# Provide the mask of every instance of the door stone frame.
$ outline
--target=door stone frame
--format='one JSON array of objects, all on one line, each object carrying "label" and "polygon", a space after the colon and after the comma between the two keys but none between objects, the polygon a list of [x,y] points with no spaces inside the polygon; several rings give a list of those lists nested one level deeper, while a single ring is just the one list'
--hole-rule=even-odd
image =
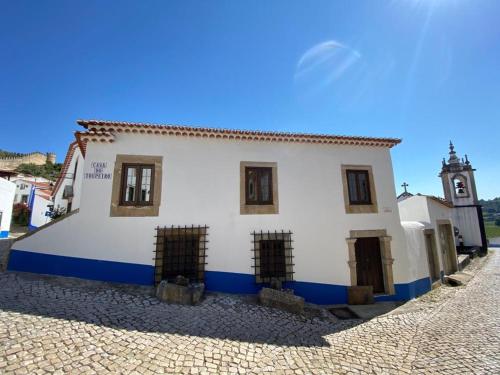
[{"label": "door stone frame", "polygon": [[390,295],[394,295],[395,291],[393,275],[393,267],[394,259],[392,256],[392,252],[391,245],[392,237],[387,235],[387,231],[383,228],[378,230],[350,230],[350,236],[346,240],[348,247],[348,255],[349,257],[348,264],[350,271],[350,276],[351,286],[357,286],[357,280],[355,248],[355,243],[358,238],[375,237],[379,238],[381,257],[383,274],[383,278],[385,294]]},{"label": "door stone frame", "polygon": [[[450,254],[444,254],[441,247],[441,252],[443,256],[443,270],[447,275],[447,268],[451,269],[451,274],[458,271],[458,258],[455,241],[453,233],[453,224],[451,220],[447,219],[437,219],[436,223],[438,231],[438,235],[440,235],[440,225],[448,226],[448,231],[447,229],[448,234],[447,238],[448,246],[448,250]],[[450,262],[454,264],[446,264]],[[452,259],[449,258],[451,254]]]},{"label": "door stone frame", "polygon": [[[438,275],[438,280],[433,282],[432,278],[432,273],[429,260],[428,258],[429,276],[431,280],[431,283],[438,282],[441,276],[441,269],[440,258],[437,245],[437,238],[435,229],[431,228],[428,228],[423,230],[426,249],[427,251],[427,243],[426,236],[430,236],[431,246],[430,253],[431,251],[434,261],[434,273],[437,269]],[[428,250],[427,255],[428,257]]]}]

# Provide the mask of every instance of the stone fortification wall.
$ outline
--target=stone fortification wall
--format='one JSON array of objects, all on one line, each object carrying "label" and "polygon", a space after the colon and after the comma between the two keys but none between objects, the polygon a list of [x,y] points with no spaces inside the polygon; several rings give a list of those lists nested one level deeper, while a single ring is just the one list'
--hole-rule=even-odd
[{"label": "stone fortification wall", "polygon": [[54,164],[56,158],[55,154],[51,153],[44,154],[39,152],[35,152],[16,157],[0,158],[0,170],[15,170],[19,165],[23,164],[27,164],[44,165],[48,161]]}]

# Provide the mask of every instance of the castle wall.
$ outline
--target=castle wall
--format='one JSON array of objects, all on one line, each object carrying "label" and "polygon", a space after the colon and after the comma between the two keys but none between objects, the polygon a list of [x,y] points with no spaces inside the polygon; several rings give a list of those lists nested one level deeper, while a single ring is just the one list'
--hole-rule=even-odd
[{"label": "castle wall", "polygon": [[15,170],[19,165],[23,164],[27,164],[44,165],[48,161],[54,164],[55,160],[55,154],[51,153],[45,154],[38,152],[28,154],[18,157],[0,158],[0,170]]}]

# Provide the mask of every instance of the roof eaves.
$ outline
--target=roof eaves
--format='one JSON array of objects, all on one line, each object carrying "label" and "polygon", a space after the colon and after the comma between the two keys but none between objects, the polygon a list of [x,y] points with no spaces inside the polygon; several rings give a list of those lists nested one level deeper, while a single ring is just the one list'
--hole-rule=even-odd
[{"label": "roof eaves", "polygon": [[[80,133],[89,135],[85,137],[92,141],[109,141],[109,131],[123,132],[128,133],[161,134],[215,138],[220,138],[242,140],[279,141],[286,142],[321,143],[333,143],[337,144],[391,147],[401,143],[401,139],[393,138],[386,138],[355,136],[332,135],[322,134],[298,133],[276,132],[247,130],[231,129],[211,128],[184,126],[164,124],[138,123],[97,120],[78,120],[77,123],[89,131]],[[106,130],[102,129],[105,126]]]}]

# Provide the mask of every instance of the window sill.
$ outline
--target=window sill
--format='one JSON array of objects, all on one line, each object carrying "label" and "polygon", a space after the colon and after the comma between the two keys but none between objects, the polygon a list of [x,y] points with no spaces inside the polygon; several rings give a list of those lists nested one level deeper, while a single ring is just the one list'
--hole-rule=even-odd
[{"label": "window sill", "polygon": [[243,215],[264,214],[277,214],[279,213],[278,206],[273,204],[267,205],[249,205],[245,204],[240,207],[240,214]]},{"label": "window sill", "polygon": [[112,204],[111,209],[110,216],[113,217],[154,217],[159,215],[159,205],[139,206],[121,206]]},{"label": "window sill", "polygon": [[378,208],[376,204],[349,204],[345,206],[346,210],[346,214],[354,214],[373,213],[378,213]]}]

